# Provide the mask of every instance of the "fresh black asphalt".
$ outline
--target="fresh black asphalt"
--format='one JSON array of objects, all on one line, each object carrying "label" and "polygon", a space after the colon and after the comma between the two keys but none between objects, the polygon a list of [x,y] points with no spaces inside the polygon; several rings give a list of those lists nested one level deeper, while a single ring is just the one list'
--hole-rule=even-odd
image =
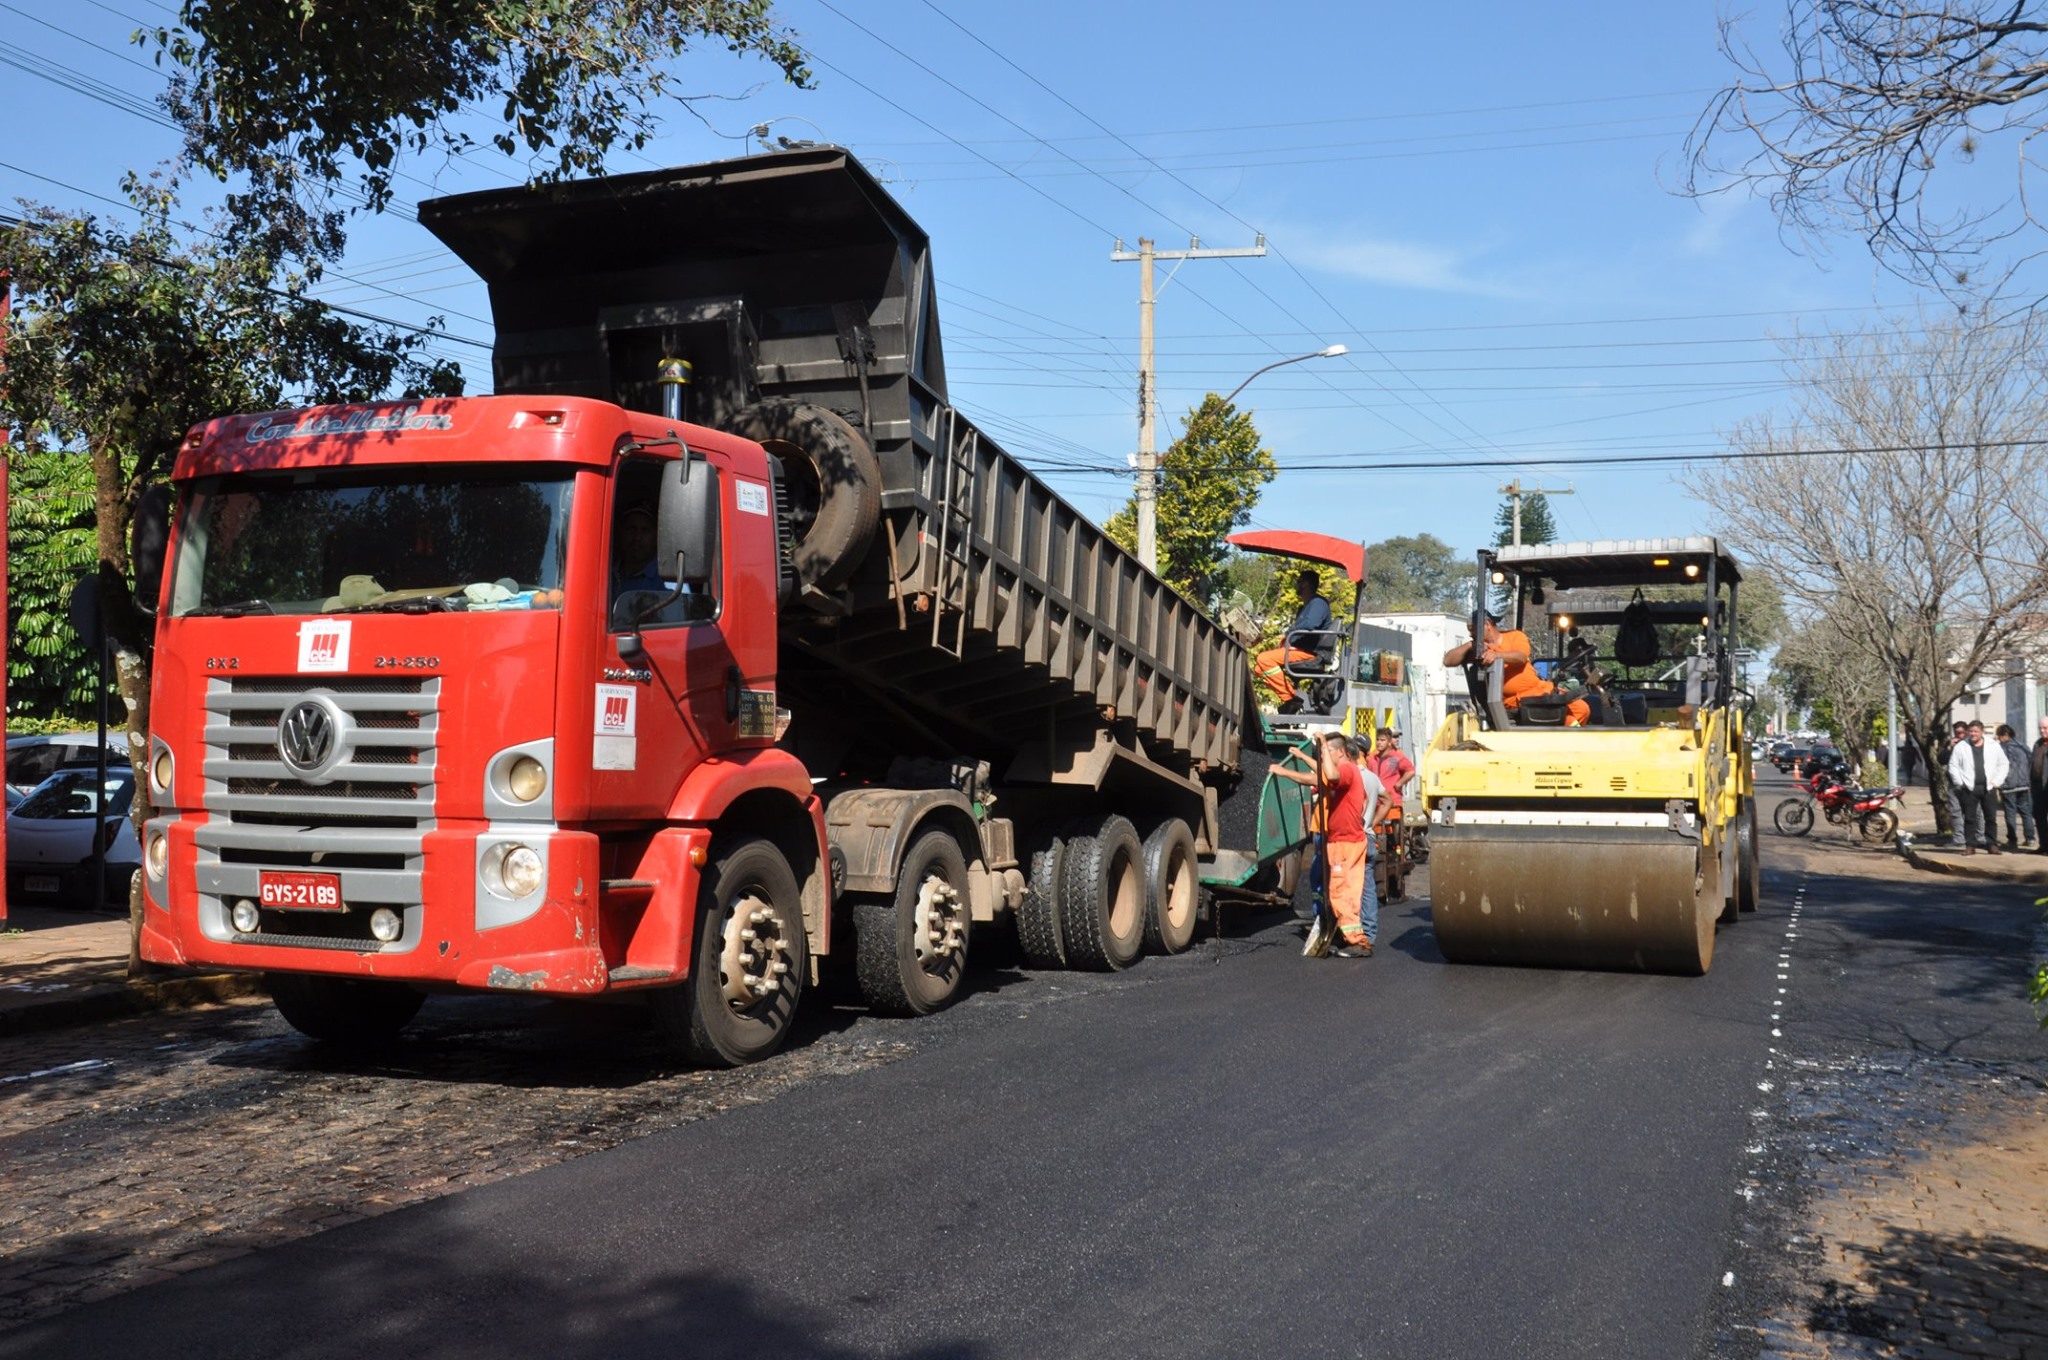
[{"label": "fresh black asphalt", "polygon": [[1766,1065],[1785,884],[1773,876],[1765,912],[1723,931],[1713,972],[1700,980],[1445,966],[1434,951],[1423,901],[1388,911],[1379,959],[1306,961],[1285,919],[1239,920],[1220,942],[1113,977],[994,970],[960,1007],[924,1021],[880,1022],[913,1050],[900,1060],[555,1167],[337,1229],[0,1334],[0,1356],[561,1356],[1022,1356],[1081,1355],[1657,1356],[1699,1354],[1714,1323],[1744,1150]]}]

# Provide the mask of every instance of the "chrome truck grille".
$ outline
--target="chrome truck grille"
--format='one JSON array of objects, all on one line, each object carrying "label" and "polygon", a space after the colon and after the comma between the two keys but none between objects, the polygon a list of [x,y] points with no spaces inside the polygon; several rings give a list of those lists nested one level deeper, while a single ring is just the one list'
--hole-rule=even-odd
[{"label": "chrome truck grille", "polygon": [[[210,816],[195,834],[199,856],[196,885],[208,933],[240,942],[402,953],[418,942],[424,836],[434,825],[439,678],[334,677],[330,679],[237,677],[209,679],[204,736],[204,806]],[[259,897],[259,876],[264,869],[339,874],[344,912],[263,910],[258,932],[235,933],[227,915],[234,901]],[[400,910],[407,924],[399,939],[382,945],[369,934],[368,914],[381,906]]]}]

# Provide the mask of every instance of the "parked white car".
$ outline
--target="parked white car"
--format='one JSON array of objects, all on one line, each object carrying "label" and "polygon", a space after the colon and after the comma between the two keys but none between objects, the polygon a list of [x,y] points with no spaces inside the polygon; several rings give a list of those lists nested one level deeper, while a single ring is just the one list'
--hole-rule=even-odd
[{"label": "parked white car", "polygon": [[[35,788],[60,768],[95,762],[97,737],[94,732],[81,731],[51,735],[24,735],[7,738],[5,750],[5,779],[8,787],[23,793]],[[108,745],[110,762],[126,763],[127,757],[119,731],[110,732]]]},{"label": "parked white car", "polygon": [[[126,902],[130,877],[140,866],[140,848],[133,826],[127,815],[135,792],[132,772],[124,765],[109,767],[104,787],[99,786],[95,767],[61,769],[33,789],[6,813],[6,871],[9,904],[97,906],[107,902]],[[106,872],[97,892],[92,881],[92,860],[95,835],[104,839]]]}]

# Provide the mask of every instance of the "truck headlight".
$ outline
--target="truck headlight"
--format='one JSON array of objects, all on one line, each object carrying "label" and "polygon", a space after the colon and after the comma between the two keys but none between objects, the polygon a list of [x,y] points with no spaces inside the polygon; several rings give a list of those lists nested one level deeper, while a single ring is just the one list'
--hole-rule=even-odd
[{"label": "truck headlight", "polygon": [[523,755],[513,761],[506,774],[506,790],[510,797],[521,803],[531,803],[540,797],[547,787],[547,772],[542,763],[531,756]]},{"label": "truck headlight", "polygon": [[542,886],[545,871],[542,858],[533,848],[522,843],[510,842],[493,847],[486,853],[484,865],[485,887],[501,896],[517,899],[529,896]]},{"label": "truck headlight", "polygon": [[173,780],[173,762],[171,753],[168,748],[161,748],[156,752],[151,765],[151,774],[155,792],[166,793],[170,790]]},{"label": "truck headlight", "polygon": [[150,835],[147,847],[146,858],[148,873],[153,878],[163,878],[167,863],[167,838],[161,831]]}]

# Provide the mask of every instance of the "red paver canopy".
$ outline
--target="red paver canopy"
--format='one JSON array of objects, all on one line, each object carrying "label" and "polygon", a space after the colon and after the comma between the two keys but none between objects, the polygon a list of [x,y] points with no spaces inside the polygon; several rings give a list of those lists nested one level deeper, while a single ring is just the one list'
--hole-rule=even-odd
[{"label": "red paver canopy", "polygon": [[1228,543],[1252,552],[1303,559],[1337,567],[1355,584],[1362,582],[1365,572],[1365,550],[1362,544],[1312,532],[1288,530],[1257,530],[1228,535]]}]

